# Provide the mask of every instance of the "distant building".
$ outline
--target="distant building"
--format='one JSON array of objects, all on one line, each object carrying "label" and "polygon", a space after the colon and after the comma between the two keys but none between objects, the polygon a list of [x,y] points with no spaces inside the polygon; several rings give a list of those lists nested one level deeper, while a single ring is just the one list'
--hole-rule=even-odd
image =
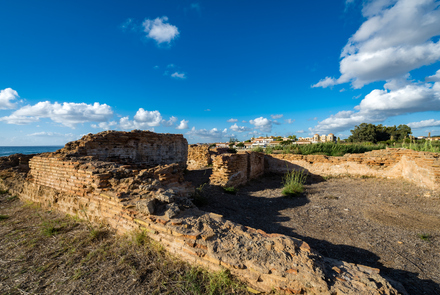
[{"label": "distant building", "polygon": [[307,142],[314,143],[334,142],[336,142],[336,138],[333,133],[329,133],[328,135],[323,134],[323,135],[316,134],[312,137],[299,137],[297,143],[298,144],[307,144]]}]

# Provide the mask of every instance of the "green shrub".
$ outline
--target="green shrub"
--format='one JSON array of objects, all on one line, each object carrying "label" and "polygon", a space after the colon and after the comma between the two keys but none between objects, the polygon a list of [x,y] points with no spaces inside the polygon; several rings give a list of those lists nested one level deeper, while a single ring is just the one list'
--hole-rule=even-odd
[{"label": "green shrub", "polygon": [[261,147],[256,147],[251,150],[254,152],[264,152],[264,149]]},{"label": "green shrub", "polygon": [[301,194],[304,190],[304,185],[306,181],[307,177],[307,175],[303,170],[299,171],[294,171],[294,170],[285,174],[283,178],[283,183],[284,187],[282,191],[282,194],[286,196],[297,196]]},{"label": "green shrub", "polygon": [[266,147],[265,152],[267,154],[273,154],[274,148],[269,146],[270,147]]},{"label": "green shrub", "polygon": [[228,193],[229,194],[234,194],[234,195],[236,194],[238,190],[236,188],[232,187],[223,187],[224,192]]}]

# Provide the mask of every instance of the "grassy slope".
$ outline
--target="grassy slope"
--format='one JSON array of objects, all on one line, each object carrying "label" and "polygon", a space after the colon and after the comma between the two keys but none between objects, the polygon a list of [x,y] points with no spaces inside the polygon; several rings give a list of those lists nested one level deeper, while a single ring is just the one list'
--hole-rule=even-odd
[{"label": "grassy slope", "polygon": [[3,192],[0,196],[0,267],[0,294],[118,294],[249,294],[245,286],[231,277],[228,272],[212,273],[180,261],[166,253],[159,244],[149,239],[141,232],[132,233],[125,236],[116,236],[112,230],[102,227],[93,226],[84,221],[56,212],[45,211],[33,204],[25,204]]}]

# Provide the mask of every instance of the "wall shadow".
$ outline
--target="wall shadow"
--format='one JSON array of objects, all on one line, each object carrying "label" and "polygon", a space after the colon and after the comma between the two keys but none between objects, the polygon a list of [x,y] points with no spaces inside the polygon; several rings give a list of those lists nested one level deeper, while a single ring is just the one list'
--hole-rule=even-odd
[{"label": "wall shadow", "polygon": [[[440,294],[440,285],[432,280],[426,280],[418,278],[418,273],[385,267],[380,261],[380,257],[371,251],[357,247],[345,245],[338,245],[322,240],[299,234],[294,228],[284,226],[279,223],[290,221],[290,217],[282,215],[281,210],[303,206],[311,202],[304,193],[301,197],[289,198],[269,192],[272,190],[282,188],[282,175],[270,173],[261,178],[253,180],[248,184],[240,188],[236,195],[225,193],[221,187],[208,185],[204,186],[203,193],[207,200],[207,205],[201,207],[202,210],[221,214],[224,218],[243,225],[263,230],[268,233],[279,233],[297,238],[306,242],[314,249],[324,256],[335,259],[368,266],[380,269],[382,275],[387,278],[394,287],[399,290],[399,284],[394,282],[402,283],[408,294]],[[309,183],[324,181],[324,179],[312,176],[308,179]],[[264,198],[264,194],[270,194]]]}]

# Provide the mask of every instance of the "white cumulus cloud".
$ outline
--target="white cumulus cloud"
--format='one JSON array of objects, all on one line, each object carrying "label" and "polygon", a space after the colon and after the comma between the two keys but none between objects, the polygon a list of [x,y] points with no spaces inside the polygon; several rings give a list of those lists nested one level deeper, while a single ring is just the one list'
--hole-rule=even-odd
[{"label": "white cumulus cloud", "polygon": [[185,73],[174,72],[172,75],[171,73],[171,77],[178,79],[186,79],[186,77]]},{"label": "white cumulus cloud", "polygon": [[260,117],[253,120],[250,120],[249,123],[253,125],[262,132],[271,132],[272,130],[272,126],[273,122],[272,121],[268,119],[263,117]]},{"label": "white cumulus cloud", "polygon": [[165,15],[164,17],[153,19],[155,20],[147,19],[142,24],[145,33],[147,33],[147,37],[155,40],[158,44],[165,43],[163,42],[169,43],[180,34],[177,27],[168,23],[168,19]]},{"label": "white cumulus cloud", "polygon": [[101,122],[98,124],[92,124],[91,127],[94,128],[99,128],[105,130],[110,130],[114,126],[116,127],[118,125],[116,121],[111,121],[109,122]]},{"label": "white cumulus cloud", "polygon": [[161,121],[162,125],[166,127],[170,127],[174,125],[174,124],[178,119],[177,117],[171,116],[169,120],[168,121],[164,120]]},{"label": "white cumulus cloud", "polygon": [[251,131],[251,128],[249,128],[245,126],[238,126],[236,123],[229,128],[230,129],[235,132],[244,132]]},{"label": "white cumulus cloud", "polygon": [[352,37],[348,41],[341,54],[340,71],[341,75],[338,79],[327,77],[311,87],[327,87],[337,84],[351,82],[354,88],[360,88],[369,83],[376,81],[390,80],[404,75],[409,72],[422,66],[431,64],[440,60],[440,42],[435,37],[440,36],[440,13],[438,2],[431,0],[422,0],[418,1],[410,0],[377,0],[366,2],[362,12],[366,20]]},{"label": "white cumulus cloud", "polygon": [[193,128],[185,134],[190,138],[199,137],[206,140],[213,141],[220,141],[224,138],[228,137],[227,131],[226,127],[223,131],[221,131],[216,128],[214,128],[210,130],[205,129],[201,129],[197,130],[194,126]]},{"label": "white cumulus cloud", "polygon": [[288,124],[293,124],[291,123],[295,122],[295,119],[285,119],[284,121]]},{"label": "white cumulus cloud", "polygon": [[10,88],[7,88],[3,90],[0,90],[0,109],[12,109],[16,107],[16,103],[12,102],[15,100],[19,98],[18,92]]},{"label": "white cumulus cloud", "polygon": [[227,122],[232,123],[239,121],[237,120],[239,119],[235,119],[231,118],[232,119],[227,120]]},{"label": "white cumulus cloud", "polygon": [[134,120],[139,124],[143,124],[143,126],[148,126],[150,127],[159,126],[162,121],[162,117],[159,111],[149,111],[142,109],[144,108],[139,108],[134,117]]},{"label": "white cumulus cloud", "polygon": [[188,122],[190,121],[186,120],[181,120],[179,125],[175,128],[180,130],[187,129],[188,129]]},{"label": "white cumulus cloud", "polygon": [[330,132],[336,132],[346,130],[362,123],[370,123],[381,122],[389,117],[418,112],[433,111],[440,111],[440,82],[432,83],[418,84],[414,83],[406,85],[399,89],[392,90],[386,89],[381,90],[377,89],[370,92],[353,111],[341,111],[318,123],[317,127],[309,129],[313,132],[323,133]]},{"label": "white cumulus cloud", "polygon": [[270,116],[272,117],[270,118],[274,119],[278,119],[283,117],[283,114],[275,114]]},{"label": "white cumulus cloud", "polygon": [[92,104],[80,103],[69,103],[65,102],[61,104],[56,102],[52,103],[48,101],[40,102],[34,105],[27,105],[15,111],[9,116],[0,118],[0,121],[4,121],[11,124],[23,125],[38,121],[42,118],[49,118],[53,121],[64,125],[68,127],[75,128],[76,125],[87,122],[107,122],[113,115],[113,111],[109,105],[96,103]]},{"label": "white cumulus cloud", "polygon": [[410,127],[414,129],[417,129],[429,127],[433,127],[440,126],[440,120],[430,119],[426,120],[423,120],[419,122],[413,122],[406,124]]}]

